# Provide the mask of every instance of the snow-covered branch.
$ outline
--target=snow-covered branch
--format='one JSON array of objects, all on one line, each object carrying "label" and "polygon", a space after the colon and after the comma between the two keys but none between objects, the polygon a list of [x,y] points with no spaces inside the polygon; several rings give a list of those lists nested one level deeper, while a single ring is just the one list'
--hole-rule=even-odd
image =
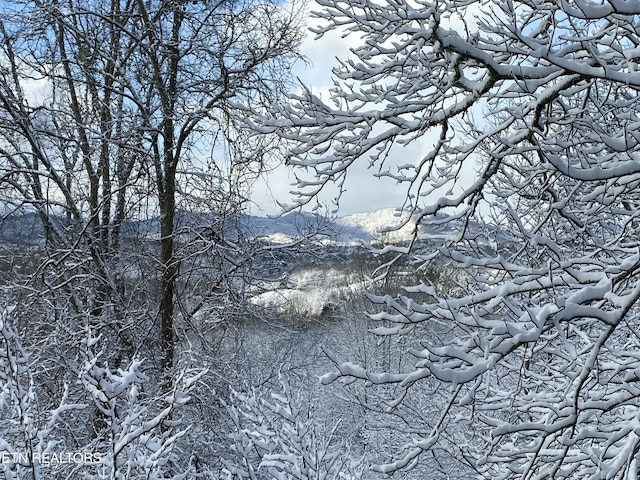
[{"label": "snow-covered branch", "polygon": [[[380,325],[371,332],[381,338],[405,338],[404,354],[412,357],[412,368],[380,370],[333,358],[337,368],[323,377],[323,383],[360,380],[371,388],[399,388],[395,405],[402,405],[406,391],[435,380],[450,387],[449,428],[469,429],[479,440],[468,450],[477,471],[487,478],[636,478],[639,446],[634,430],[640,410],[635,383],[640,341],[637,318],[640,293],[639,157],[640,85],[638,6],[632,2],[579,0],[391,2],[320,0],[318,36],[337,28],[358,43],[336,69],[330,98],[325,101],[304,88],[269,116],[254,115],[250,122],[260,131],[277,132],[291,143],[289,164],[311,170],[310,180],[300,174],[298,204],[308,203],[327,182],[342,181],[352,165],[364,161],[379,175],[393,177],[406,192],[405,207],[417,223],[410,266],[421,272],[438,265],[453,269],[453,280],[442,277],[404,286],[401,294],[380,292],[369,296],[381,308],[370,317]],[[410,467],[444,435],[439,428],[420,433],[407,429],[413,448],[401,459],[378,468],[386,473]],[[424,155],[403,159],[403,146],[419,142]],[[454,281],[456,286],[445,291],[437,282]]]}]

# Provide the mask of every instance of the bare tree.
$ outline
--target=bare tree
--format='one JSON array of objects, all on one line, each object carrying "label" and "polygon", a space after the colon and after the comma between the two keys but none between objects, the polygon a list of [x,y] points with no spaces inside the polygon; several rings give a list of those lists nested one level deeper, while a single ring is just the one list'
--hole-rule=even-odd
[{"label": "bare tree", "polygon": [[[60,446],[77,451],[111,446],[112,475],[126,475],[123,459],[163,453],[140,463],[135,475],[184,475],[188,458],[176,459],[171,450],[182,435],[176,410],[182,403],[187,368],[176,353],[185,345],[176,335],[204,305],[233,297],[234,279],[248,268],[239,250],[250,243],[235,236],[229,225],[246,204],[248,187],[278,150],[277,139],[247,135],[239,121],[240,104],[261,109],[284,91],[301,36],[299,6],[265,0],[238,2],[137,1],[81,2],[37,0],[12,3],[0,12],[0,201],[3,221],[34,228],[29,249],[23,237],[12,254],[15,260],[4,278],[0,301],[16,305],[12,313],[16,331],[29,357],[30,381],[39,401],[31,404],[45,418],[55,405],[82,405],[68,424],[56,417]],[[161,465],[165,453],[172,462]]]},{"label": "bare tree", "polygon": [[[428,282],[406,286],[402,295],[371,295],[385,309],[372,317],[384,323],[374,332],[379,336],[416,334],[406,352],[414,357],[414,368],[402,371],[377,371],[338,361],[336,371],[323,377],[325,382],[360,379],[374,385],[397,385],[400,406],[407,390],[435,378],[450,396],[428,430],[406,429],[411,442],[395,461],[377,467],[387,473],[414,466],[446,433],[468,432],[456,437],[460,453],[485,478],[636,478],[640,445],[635,426],[638,418],[638,299],[640,295],[638,227],[638,154],[640,10],[635,2],[577,0],[392,2],[317,0],[324,9],[314,14],[323,21],[317,35],[339,28],[361,42],[334,72],[335,84],[328,104],[306,89],[268,116],[256,115],[253,127],[263,132],[276,131],[291,142],[289,164],[312,169],[316,178],[301,180],[299,204],[307,203],[328,182],[342,182],[354,162],[370,162],[379,176],[390,177],[405,186],[410,220],[416,223],[413,253],[418,268],[428,268],[437,256],[459,271],[456,288],[447,292]],[[425,153],[418,158],[396,162],[397,149],[422,140]],[[431,249],[418,249],[422,236],[439,239]],[[429,326],[438,326],[441,335],[428,334]],[[402,255],[407,247],[386,246]]]},{"label": "bare tree", "polygon": [[[247,102],[260,106],[274,98],[284,85],[285,75],[301,36],[295,13],[270,2],[220,2],[202,11],[202,6],[178,2],[150,6],[140,0],[137,4],[142,35],[140,46],[142,65],[148,83],[134,81],[127,89],[136,103],[141,115],[149,164],[154,174],[159,216],[162,274],[159,316],[161,321],[163,371],[173,365],[175,284],[180,268],[180,259],[175,256],[174,233],[180,189],[181,168],[188,159],[191,166],[202,160],[198,158],[197,150],[225,147],[230,155],[223,160],[245,168],[235,168],[252,177],[262,168],[262,160],[272,143],[268,140],[245,142],[236,125],[237,121],[232,102]],[[186,174],[199,173],[196,169]]]},{"label": "bare tree", "polygon": [[[221,215],[237,213],[247,201],[246,188],[265,166],[265,157],[276,149],[272,139],[258,139],[245,135],[239,127],[234,102],[260,108],[282,92],[300,37],[298,7],[264,1],[195,3],[189,2],[90,2],[80,3],[35,1],[7,9],[3,17],[3,51],[2,132],[3,203],[19,212],[37,212],[45,227],[50,253],[46,265],[52,276],[46,283],[53,290],[61,289],[77,311],[117,319],[114,329],[130,360],[137,341],[130,337],[132,299],[154,291],[146,285],[142,290],[125,285],[133,267],[123,245],[123,221],[149,221],[157,215],[159,219],[159,260],[151,268],[161,273],[157,307],[161,345],[161,369],[169,372],[174,362],[174,326],[177,277],[190,266],[181,267],[176,237],[179,211],[194,206],[194,196]],[[182,242],[190,242],[183,222]]]}]

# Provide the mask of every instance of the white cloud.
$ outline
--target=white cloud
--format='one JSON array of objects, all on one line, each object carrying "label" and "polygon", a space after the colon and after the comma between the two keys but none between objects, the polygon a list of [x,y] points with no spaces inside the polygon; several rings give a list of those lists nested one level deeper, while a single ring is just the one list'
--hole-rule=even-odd
[{"label": "white cloud", "polygon": [[[395,208],[404,206],[407,186],[389,178],[377,178],[379,165],[369,168],[369,158],[362,158],[349,168],[344,192],[340,198],[338,215],[347,215],[360,212],[369,212],[391,207]],[[329,89],[333,86],[332,77],[332,70],[339,65],[338,58],[344,60],[351,55],[350,49],[358,46],[362,39],[355,33],[345,36],[343,31],[331,30],[318,39],[314,33],[309,32],[302,46],[302,54],[309,59],[309,65],[300,64],[294,72],[297,77],[317,95],[325,101],[329,101],[330,95]],[[252,197],[256,205],[252,209],[252,213],[273,215],[281,212],[277,202],[292,205],[294,198],[290,192],[294,189],[295,173],[308,179],[313,173],[299,170],[294,173],[292,167],[279,166],[255,184]],[[430,149],[435,139],[435,134],[431,132],[405,146],[394,146],[384,169],[396,174],[398,165],[409,164],[416,164]],[[318,197],[319,201],[333,209],[337,190],[333,185],[329,184]],[[461,185],[469,185],[474,177],[473,161],[464,167],[455,193],[459,193]],[[454,14],[445,21],[452,27],[464,28],[464,21]],[[314,27],[319,20],[310,18],[309,25]],[[443,196],[452,185],[441,188]]]},{"label": "white cloud", "polygon": [[[332,69],[339,65],[338,59],[346,59],[350,54],[350,49],[357,46],[360,40],[355,34],[344,36],[344,32],[331,30],[318,39],[314,33],[309,32],[302,46],[302,53],[309,61],[309,65],[300,64],[293,73],[317,95],[325,101],[329,99],[329,90],[333,84],[332,79]],[[405,195],[404,189],[391,179],[373,177],[377,170],[368,169],[368,159],[364,158],[349,169],[344,191],[339,203],[339,215],[346,215],[359,212],[368,212],[390,207],[398,207],[402,205]],[[294,198],[290,192],[294,189],[295,175],[291,167],[279,166],[254,185],[252,197],[254,204],[251,212],[259,215],[265,214],[270,215],[278,214],[281,210],[277,203],[292,204]],[[334,201],[338,190],[330,183],[317,199],[331,210],[335,208]],[[404,148],[402,156],[418,154],[414,151],[421,146]],[[409,159],[398,158],[396,164],[408,163]],[[298,171],[298,175],[311,175],[311,171],[306,173]],[[314,20],[310,18],[310,26],[314,26]],[[310,207],[316,206],[315,201]]]}]

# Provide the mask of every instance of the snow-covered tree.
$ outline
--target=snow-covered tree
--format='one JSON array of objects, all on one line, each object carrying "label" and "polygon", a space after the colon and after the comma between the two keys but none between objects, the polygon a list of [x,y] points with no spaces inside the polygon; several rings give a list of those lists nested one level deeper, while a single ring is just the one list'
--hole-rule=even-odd
[{"label": "snow-covered tree", "polygon": [[[0,312],[0,434],[0,471],[6,479],[75,478],[88,478],[103,479],[142,478],[185,478],[192,470],[187,457],[178,455],[173,451],[176,443],[186,432],[189,427],[181,424],[177,409],[189,401],[189,393],[206,372],[204,369],[189,376],[184,372],[177,378],[172,391],[158,396],[142,393],[145,387],[150,387],[148,378],[141,370],[141,361],[134,361],[125,369],[112,370],[93,350],[98,342],[87,327],[83,354],[85,361],[75,383],[80,389],[66,383],[58,406],[49,406],[37,396],[42,387],[36,384],[33,371],[39,367],[22,345],[20,336],[16,331],[10,314],[14,308],[8,308]],[[86,422],[92,407],[99,411],[101,421]],[[69,397],[78,395],[79,391],[86,393],[82,397],[89,401],[72,403]]]},{"label": "snow-covered tree", "polygon": [[101,415],[102,425],[91,445],[94,452],[100,452],[100,463],[106,466],[100,473],[107,478],[119,479],[140,478],[171,478],[177,480],[187,478],[192,471],[191,465],[186,466],[186,460],[173,451],[176,443],[190,427],[182,425],[175,417],[176,409],[189,400],[189,392],[207,370],[203,370],[188,377],[184,372],[176,380],[172,391],[155,398],[140,392],[149,379],[140,371],[141,361],[133,361],[126,370],[111,371],[108,365],[102,365],[98,356],[90,355],[83,368],[80,380]]},{"label": "snow-covered tree", "polygon": [[[252,121],[258,131],[276,131],[291,142],[289,164],[313,170],[313,178],[300,174],[298,205],[307,203],[329,182],[343,183],[353,164],[366,161],[376,176],[395,179],[408,192],[403,207],[416,227],[412,248],[388,245],[385,251],[413,252],[414,268],[427,269],[434,261],[445,262],[459,272],[456,289],[444,290],[427,281],[405,287],[402,295],[371,295],[384,308],[371,316],[381,323],[374,335],[412,338],[405,353],[414,357],[413,368],[393,371],[340,362],[323,382],[359,379],[371,385],[397,385],[397,397],[387,405],[391,411],[405,400],[405,392],[435,378],[449,395],[427,429],[407,428],[408,444],[392,461],[376,467],[389,473],[414,466],[436,446],[445,432],[468,432],[456,437],[461,454],[485,478],[636,478],[640,459],[640,388],[640,338],[637,302],[640,297],[640,189],[640,3],[621,0],[420,0],[416,1],[320,0],[318,36],[337,28],[358,44],[334,71],[335,84],[327,100],[306,88],[268,117],[256,115]],[[421,238],[433,239],[429,249],[418,249]]]},{"label": "snow-covered tree", "polygon": [[[16,248],[3,244],[0,303],[17,305],[11,317],[30,360],[29,378],[20,369],[21,383],[6,384],[38,397],[29,407],[45,414],[62,401],[85,405],[70,422],[61,415],[59,448],[71,452],[95,444],[113,478],[183,474],[190,454],[173,447],[187,439],[176,435],[174,409],[184,401],[176,392],[185,389],[184,372],[221,362],[225,352],[214,348],[225,332],[219,326],[237,313],[251,268],[247,265],[260,255],[268,255],[269,246],[242,235],[239,218],[249,201],[249,188],[279,147],[275,137],[254,138],[243,130],[235,102],[260,107],[283,93],[302,34],[299,3],[267,0],[196,2],[179,0],[87,1],[5,1],[0,12],[0,220],[3,236],[7,224],[19,225],[16,240]],[[208,376],[208,392],[223,377]],[[0,441],[9,441],[9,434],[0,429]]]},{"label": "snow-covered tree", "polygon": [[[55,432],[59,420],[71,411],[84,409],[87,405],[66,403],[68,390],[65,386],[60,405],[48,412],[40,407],[32,373],[32,361],[28,352],[23,348],[22,343],[15,329],[10,315],[14,307],[0,310],[0,425],[0,454],[3,460],[0,464],[0,471],[5,479],[29,478],[35,480],[44,477],[39,460],[42,455],[55,449],[61,443]],[[59,473],[59,465],[53,465],[47,472]]]},{"label": "snow-covered tree", "polygon": [[362,459],[354,458],[349,447],[350,439],[335,434],[341,419],[325,418],[313,409],[313,403],[292,391],[290,387],[283,386],[282,392],[272,392],[268,399],[255,393],[245,394],[233,391],[227,410],[236,429],[230,436],[232,441],[230,458],[221,458],[224,478],[253,480],[261,478],[285,479],[294,478],[302,480],[355,480],[363,477],[364,466]]}]

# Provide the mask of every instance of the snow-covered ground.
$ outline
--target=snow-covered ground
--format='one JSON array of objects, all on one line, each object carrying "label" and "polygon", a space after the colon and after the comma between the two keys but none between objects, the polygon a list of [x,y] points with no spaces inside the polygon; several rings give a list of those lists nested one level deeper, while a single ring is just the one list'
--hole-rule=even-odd
[{"label": "snow-covered ground", "polygon": [[415,229],[415,223],[409,218],[407,214],[400,214],[395,208],[389,208],[374,212],[360,213],[338,218],[335,223],[340,226],[358,230],[367,234],[370,239],[382,237],[385,241],[392,242],[399,242],[406,241],[410,239]]},{"label": "snow-covered ground", "polygon": [[250,300],[253,304],[272,309],[281,314],[286,313],[311,317],[319,317],[327,309],[339,302],[343,301],[349,296],[362,290],[363,282],[356,274],[335,268],[312,267],[296,270],[291,273],[283,284],[279,286],[271,286],[270,290],[256,295]]}]

